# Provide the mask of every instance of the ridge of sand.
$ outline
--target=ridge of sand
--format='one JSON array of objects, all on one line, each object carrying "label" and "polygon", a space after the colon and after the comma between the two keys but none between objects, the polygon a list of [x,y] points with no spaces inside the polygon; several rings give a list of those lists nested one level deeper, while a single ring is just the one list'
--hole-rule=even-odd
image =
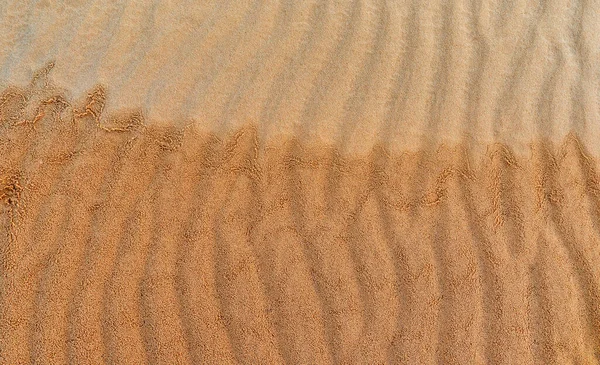
[{"label": "ridge of sand", "polygon": [[246,126],[225,138],[190,127],[147,125],[138,113],[103,117],[103,90],[98,88],[79,104],[56,92],[41,70],[28,88],[9,88],[0,95],[0,360],[5,364],[198,363],[293,363],[594,364],[600,361],[600,187],[597,161],[573,132],[558,145],[549,140],[532,140],[531,156],[523,157],[504,144],[491,144],[486,154],[473,161],[467,144],[398,154],[376,145],[365,158],[343,153],[334,147],[292,139],[262,143],[256,127]]}]

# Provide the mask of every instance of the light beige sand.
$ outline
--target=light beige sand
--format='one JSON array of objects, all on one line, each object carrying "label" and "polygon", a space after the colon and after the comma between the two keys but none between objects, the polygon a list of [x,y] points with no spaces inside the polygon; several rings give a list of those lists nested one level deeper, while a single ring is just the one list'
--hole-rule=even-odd
[{"label": "light beige sand", "polygon": [[527,154],[530,142],[543,137],[559,144],[572,130],[578,133],[592,153],[600,155],[600,16],[600,2],[596,0],[293,0],[133,1],[27,1],[11,0],[0,2],[0,86],[28,84],[34,71],[50,61],[57,62],[52,79],[76,99],[101,83],[109,93],[107,111],[141,108],[150,124],[181,125],[193,122],[210,132],[233,131],[253,123],[263,138],[308,138],[364,154],[385,138],[392,150],[420,149],[425,144],[445,142],[456,144],[467,142],[481,150],[495,141],[513,146],[516,152]]},{"label": "light beige sand", "polygon": [[0,3],[0,106],[0,364],[525,364],[600,364],[600,157],[598,1],[285,1],[224,1],[215,2],[54,2]]}]

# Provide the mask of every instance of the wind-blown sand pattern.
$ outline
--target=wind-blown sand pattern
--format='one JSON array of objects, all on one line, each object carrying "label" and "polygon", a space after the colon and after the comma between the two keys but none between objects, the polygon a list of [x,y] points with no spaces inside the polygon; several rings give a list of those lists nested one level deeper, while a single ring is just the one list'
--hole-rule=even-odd
[{"label": "wind-blown sand pattern", "polygon": [[600,118],[599,98],[600,3],[589,1],[284,1],[223,1],[198,4],[123,2],[37,3],[3,2],[0,9],[0,153],[0,364],[528,364],[600,364]]},{"label": "wind-blown sand pattern", "polygon": [[52,79],[75,99],[102,83],[110,94],[106,110],[142,109],[150,124],[185,125],[192,121],[213,132],[233,131],[250,124],[256,125],[262,139],[286,137],[318,139],[328,144],[341,144],[343,149],[365,153],[385,139],[396,153],[422,148],[425,143],[477,144],[483,151],[489,143],[502,142],[525,154],[531,142],[543,137],[559,144],[570,132],[577,132],[591,151],[600,156],[600,110],[597,103],[600,96],[600,3],[595,0],[350,0],[264,1],[260,0],[184,1],[5,1],[0,6],[0,86],[28,84],[34,71],[50,61],[57,62]]}]

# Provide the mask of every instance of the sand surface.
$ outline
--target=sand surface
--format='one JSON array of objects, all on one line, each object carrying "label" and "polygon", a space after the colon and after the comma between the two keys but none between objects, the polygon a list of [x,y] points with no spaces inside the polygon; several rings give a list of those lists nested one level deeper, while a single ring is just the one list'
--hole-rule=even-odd
[{"label": "sand surface", "polygon": [[262,1],[219,1],[198,2],[6,1],[0,7],[0,364],[600,364],[600,4],[596,1]]},{"label": "sand surface", "polygon": [[53,81],[74,99],[80,98],[101,83],[108,93],[106,110],[140,109],[151,124],[184,125],[192,122],[212,132],[230,132],[254,123],[262,139],[289,137],[316,139],[356,153],[367,154],[371,147],[385,139],[396,152],[423,148],[424,144],[468,142],[483,151],[489,143],[500,142],[513,146],[518,153],[526,153],[532,141],[541,137],[559,143],[573,130],[600,156],[600,18],[600,1],[590,0],[326,0],[98,1],[9,0],[0,2],[0,86],[27,85],[35,71],[54,60]]}]

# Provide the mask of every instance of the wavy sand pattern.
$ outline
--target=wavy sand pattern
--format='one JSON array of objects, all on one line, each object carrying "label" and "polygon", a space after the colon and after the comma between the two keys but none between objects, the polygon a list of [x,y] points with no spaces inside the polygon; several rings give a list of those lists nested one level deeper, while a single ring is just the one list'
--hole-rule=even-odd
[{"label": "wavy sand pattern", "polygon": [[600,88],[600,3],[592,1],[433,1],[225,0],[195,4],[123,2],[5,2],[0,5],[0,79],[6,87],[0,95],[0,364],[558,364],[600,364]]},{"label": "wavy sand pattern", "polygon": [[101,84],[111,93],[106,105],[110,112],[142,108],[150,124],[183,125],[193,121],[211,132],[230,132],[253,123],[263,140],[281,136],[321,140],[347,150],[365,153],[385,139],[395,152],[422,148],[425,143],[478,144],[482,151],[491,143],[500,142],[526,153],[531,142],[543,137],[559,144],[571,131],[578,133],[591,151],[600,156],[600,98],[600,3],[595,0],[320,0],[294,1],[290,0],[154,1],[6,1],[0,4],[0,86],[23,85],[30,81],[34,71],[50,61],[57,62],[52,79],[76,98]]}]

